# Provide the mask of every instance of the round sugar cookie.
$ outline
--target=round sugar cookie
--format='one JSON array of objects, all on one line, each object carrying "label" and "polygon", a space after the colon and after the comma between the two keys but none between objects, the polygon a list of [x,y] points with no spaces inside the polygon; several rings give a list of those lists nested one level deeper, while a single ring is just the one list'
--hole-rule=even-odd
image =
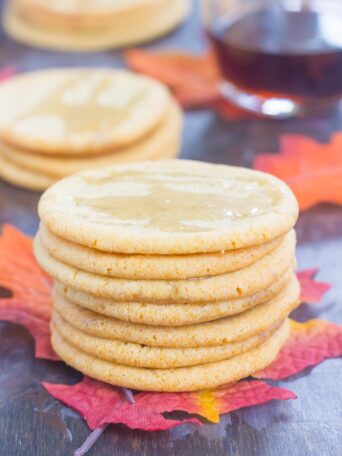
[{"label": "round sugar cookie", "polygon": [[[41,173],[37,171],[33,171],[14,162],[1,155],[1,142],[0,144],[0,178],[7,181],[13,185],[36,191],[44,191],[50,186],[58,180],[58,178],[51,174]],[[173,145],[170,147],[164,148],[160,151],[158,156],[145,157],[144,159],[154,160],[175,158],[179,149],[179,145]],[[93,167],[97,167],[94,164]]]},{"label": "round sugar cookie", "polygon": [[157,127],[165,116],[171,99],[168,89],[157,81],[128,71],[115,69],[65,68],[43,70],[17,75],[2,83],[0,89],[0,138],[18,148],[26,149],[48,154],[81,155],[110,152],[138,141]]},{"label": "round sugar cookie", "polygon": [[262,343],[272,335],[282,322],[263,332],[240,342],[235,342],[224,345],[200,348],[175,349],[162,347],[150,347],[143,345],[98,337],[79,331],[73,326],[65,321],[55,310],[52,317],[52,332],[55,330],[69,343],[75,347],[97,358],[108,361],[135,367],[156,368],[160,369],[191,366],[227,359],[246,352]]},{"label": "round sugar cookie", "polygon": [[66,300],[81,307],[94,311],[96,313],[128,322],[156,326],[182,326],[210,321],[229,316],[241,313],[251,308],[276,296],[290,281],[292,277],[294,266],[291,266],[281,278],[268,287],[250,296],[227,301],[221,301],[213,303],[185,304],[161,304],[145,303],[123,302],[116,302],[85,293],[63,285],[57,282],[55,285],[56,292],[65,296]]},{"label": "round sugar cookie", "polygon": [[8,182],[13,185],[29,189],[35,191],[41,191],[46,189],[56,181],[56,179],[50,176],[35,172],[21,167],[3,157],[0,151],[0,178]]},{"label": "round sugar cookie", "polygon": [[181,139],[182,119],[181,109],[175,101],[172,101],[162,122],[150,133],[136,143],[117,150],[112,153],[98,154],[91,156],[55,156],[43,154],[36,154],[16,148],[0,141],[0,153],[4,158],[18,166],[27,170],[46,175],[50,175],[56,178],[61,178],[79,171],[86,169],[93,169],[118,163],[124,163],[135,162],[153,159],[160,159],[175,158],[179,152]]},{"label": "round sugar cookie", "polygon": [[240,380],[262,369],[271,363],[277,356],[290,334],[290,324],[286,320],[277,331],[265,342],[245,353],[226,360],[196,366],[167,369],[153,369],[132,367],[101,360],[78,349],[73,346],[54,329],[52,336],[52,345],[56,353],[68,364],[86,375],[114,385],[138,390],[170,392],[193,391],[215,387]]},{"label": "round sugar cookie", "polygon": [[185,255],[132,255],[113,253],[108,253],[83,246],[65,240],[55,235],[42,224],[39,230],[39,237],[43,245],[52,257],[64,263],[84,271],[118,278],[152,280],[157,279],[176,280],[212,276],[245,268],[272,251],[279,245],[283,237],[278,238],[263,244],[253,247],[213,253]]},{"label": "round sugar cookie", "polygon": [[[50,27],[69,29],[74,32],[83,28],[93,28],[102,29],[105,25],[113,26],[113,21],[120,19],[123,20],[128,18],[140,14],[139,20],[143,22],[143,14],[153,9],[155,13],[159,13],[158,6],[163,10],[167,9],[171,15],[173,9],[178,2],[174,0],[101,0],[69,0],[62,2],[56,2],[53,0],[13,0],[12,2],[20,11],[21,15],[37,25],[44,25]],[[184,0],[183,5],[190,2]],[[126,22],[125,27],[129,26]]]},{"label": "round sugar cookie", "polygon": [[[122,3],[118,9],[117,1],[107,2],[107,9],[101,8],[99,2],[75,2],[71,5],[66,3],[52,1],[31,5],[32,1],[12,0],[8,5],[5,11],[3,24],[6,32],[15,40],[37,47],[67,52],[87,52],[125,46],[152,40],[167,33],[179,25],[189,13],[190,7],[189,0],[136,0]],[[67,8],[62,10],[66,4]]]},{"label": "round sugar cookie", "polygon": [[[1,155],[1,143],[0,146],[0,177],[13,185],[36,191],[44,191],[59,179],[56,176],[42,172],[33,171],[14,162]],[[145,159],[156,160],[174,158],[178,154],[179,147],[174,145],[170,147],[162,149],[159,156],[153,157],[145,157]]]},{"label": "round sugar cookie", "polygon": [[39,203],[39,215],[44,224],[54,233],[75,243],[110,252],[150,254],[183,254],[213,252],[241,248],[264,243],[284,234],[292,228],[298,216],[298,205],[293,194],[286,184],[273,176],[249,169],[182,160],[166,160],[157,162],[145,162],[137,164],[120,165],[82,172],[60,181],[45,193]]},{"label": "round sugar cookie", "polygon": [[135,280],[119,279],[85,272],[54,259],[48,252],[40,240],[40,235],[36,236],[34,243],[34,250],[36,258],[43,269],[58,281],[66,285],[91,294],[116,301],[168,303],[194,303],[226,300],[251,295],[271,285],[274,281],[278,280],[293,263],[295,250],[295,234],[292,230],[284,238],[279,246],[256,262],[246,268],[236,271],[210,277],[181,280]]},{"label": "round sugar cookie", "polygon": [[223,345],[233,342],[244,340],[268,329],[280,321],[285,319],[289,314],[299,303],[299,285],[297,279],[293,278],[289,285],[274,298],[240,314],[209,322],[192,325],[177,327],[151,326],[125,322],[98,314],[73,304],[60,295],[55,295],[53,304],[58,313],[69,323],[81,331],[95,336],[159,347],[182,348],[207,347],[218,345]]}]

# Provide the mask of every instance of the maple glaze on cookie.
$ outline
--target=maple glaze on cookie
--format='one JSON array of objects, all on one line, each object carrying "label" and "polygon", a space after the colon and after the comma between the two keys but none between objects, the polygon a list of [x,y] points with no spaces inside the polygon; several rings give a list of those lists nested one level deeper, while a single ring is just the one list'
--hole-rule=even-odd
[{"label": "maple glaze on cookie", "polygon": [[[65,68],[38,71],[19,75],[5,82],[0,88],[0,136],[2,140],[19,148],[30,149],[37,152],[68,155],[79,154],[84,155],[112,151],[120,147],[129,145],[141,139],[160,124],[170,105],[171,98],[167,89],[157,81],[122,70]],[[20,97],[21,103],[16,102]]]},{"label": "maple glaze on cookie", "polygon": [[186,232],[209,231],[220,225],[225,225],[231,221],[247,217],[260,216],[277,204],[281,197],[280,189],[266,181],[266,186],[262,179],[257,180],[200,175],[193,176],[189,174],[175,173],[147,173],[133,172],[113,173],[103,178],[85,178],[86,183],[93,186],[96,194],[101,195],[105,187],[105,196],[88,197],[75,197],[73,201],[77,207],[89,209],[97,214],[100,222],[129,226],[137,225],[141,228],[170,232]]},{"label": "maple glaze on cookie", "polygon": [[239,248],[262,244],[286,233],[291,229],[298,215],[297,203],[290,189],[281,181],[269,175],[247,169],[182,160],[178,161],[161,161],[157,163],[143,163],[109,168],[81,173],[58,183],[45,193],[39,205],[40,216],[44,224],[54,233],[73,242],[110,252],[153,254],[183,254],[212,252]]}]

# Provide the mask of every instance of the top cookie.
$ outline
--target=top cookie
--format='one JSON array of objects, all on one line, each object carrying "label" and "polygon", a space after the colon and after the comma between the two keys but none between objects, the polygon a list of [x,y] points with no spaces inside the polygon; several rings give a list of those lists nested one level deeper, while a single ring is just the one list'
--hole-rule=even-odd
[{"label": "top cookie", "polygon": [[77,69],[46,70],[23,74],[12,78],[0,85],[0,138],[21,148],[35,150],[42,153],[79,154],[103,152],[133,143],[149,133],[161,122],[170,104],[170,96],[168,90],[160,83],[152,79],[121,70],[91,69]]},{"label": "top cookie", "polygon": [[292,228],[298,216],[298,207],[295,197],[285,183],[268,174],[241,168],[190,161],[168,160],[115,166],[79,173],[58,182],[45,192],[39,203],[39,214],[44,224],[54,233],[65,239],[100,250],[112,252],[151,254],[182,254],[210,252],[240,248],[263,243],[283,234]]}]

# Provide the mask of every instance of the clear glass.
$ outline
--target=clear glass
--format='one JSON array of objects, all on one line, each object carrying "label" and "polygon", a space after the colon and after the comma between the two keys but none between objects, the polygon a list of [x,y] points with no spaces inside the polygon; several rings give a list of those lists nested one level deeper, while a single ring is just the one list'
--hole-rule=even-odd
[{"label": "clear glass", "polygon": [[215,51],[224,77],[220,85],[221,92],[225,98],[242,108],[265,116],[279,118],[297,115],[306,115],[335,103],[342,99],[342,0],[201,0],[203,24]]}]

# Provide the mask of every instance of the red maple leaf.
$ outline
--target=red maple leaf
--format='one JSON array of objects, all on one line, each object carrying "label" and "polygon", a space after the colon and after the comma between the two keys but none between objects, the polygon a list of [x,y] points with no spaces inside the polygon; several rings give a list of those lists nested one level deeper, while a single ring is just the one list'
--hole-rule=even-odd
[{"label": "red maple leaf", "polygon": [[272,154],[261,154],[257,155],[254,161],[253,167],[259,170],[271,173],[285,181],[294,192],[299,202],[300,209],[305,210],[321,202],[325,202],[338,204],[342,204],[342,133],[336,133],[327,144],[320,143],[311,138],[300,135],[285,135],[280,138],[280,153]]},{"label": "red maple leaf", "polygon": [[[75,385],[55,385],[47,383],[42,384],[52,396],[78,411],[84,418],[91,429],[96,429],[108,423],[122,423],[133,429],[140,429],[150,431],[166,430],[184,423],[184,420],[177,420],[163,417],[164,412],[182,411],[192,414],[196,414],[215,422],[219,422],[219,415],[244,407],[267,402],[276,399],[288,400],[296,398],[293,393],[283,388],[274,387],[260,381],[241,382],[211,390],[201,392],[181,393],[161,393],[141,392],[134,395],[135,403],[131,404],[124,397],[120,389],[86,377],[81,382]],[[185,422],[201,423],[196,419],[186,419]]]},{"label": "red maple leaf", "polygon": [[291,320],[291,336],[281,350],[276,360],[263,370],[253,376],[259,378],[278,380],[286,378],[296,374],[308,367],[317,365],[326,359],[335,357],[342,356],[342,326],[322,320],[311,320],[304,323],[299,323]]},{"label": "red maple leaf", "polygon": [[331,287],[331,285],[325,282],[319,282],[313,279],[318,271],[317,267],[312,269],[310,269],[297,272],[297,277],[299,280],[301,289],[301,293],[300,297],[302,302],[311,304],[320,302],[323,296]]},{"label": "red maple leaf", "polygon": [[[166,419],[161,413],[177,410],[181,410],[181,400],[177,394],[155,393],[139,393],[134,396],[135,402],[134,404],[129,403],[122,393],[122,389],[85,377],[81,382],[75,385],[57,385],[46,383],[42,384],[52,396],[73,408],[83,416],[91,429],[95,429],[107,423],[122,423],[133,429],[142,429],[150,431],[156,431],[170,429],[182,423],[180,420]],[[186,419],[188,421],[200,424],[198,420],[194,419]]]}]

